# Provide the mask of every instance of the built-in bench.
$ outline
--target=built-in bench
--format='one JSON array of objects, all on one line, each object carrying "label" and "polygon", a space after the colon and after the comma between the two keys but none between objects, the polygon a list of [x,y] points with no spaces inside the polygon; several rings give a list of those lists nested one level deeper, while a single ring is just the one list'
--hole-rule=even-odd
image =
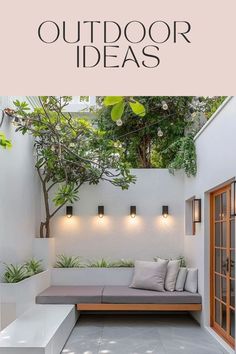
[{"label": "built-in bench", "polygon": [[0,333],[0,354],[58,354],[62,349],[81,311],[188,311],[200,311],[202,299],[198,293],[191,293],[186,291],[180,292],[175,291],[171,292],[167,291],[161,292],[131,288],[127,285],[105,286],[98,285],[94,286],[78,285],[72,286],[50,286],[36,297],[36,304],[12,323]]},{"label": "built-in bench", "polygon": [[166,291],[164,292],[160,292],[148,290],[135,289],[127,286],[51,286],[37,296],[36,301],[37,304],[73,304],[77,305],[77,309],[81,311],[200,311],[202,299],[200,294],[196,293],[191,293],[186,291],[180,292],[175,291],[173,292]]},{"label": "built-in bench", "polygon": [[66,341],[78,318],[78,314],[74,305],[35,305],[14,321],[0,333],[0,354],[57,354],[61,352]]}]

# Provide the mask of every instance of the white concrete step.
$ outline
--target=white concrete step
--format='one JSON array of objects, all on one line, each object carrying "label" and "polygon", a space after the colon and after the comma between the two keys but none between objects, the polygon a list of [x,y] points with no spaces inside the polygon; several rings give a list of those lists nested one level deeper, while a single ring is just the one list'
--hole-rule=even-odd
[{"label": "white concrete step", "polygon": [[35,305],[27,311],[2,331],[0,333],[0,354],[60,354],[61,351],[66,341],[78,318],[78,313],[76,310],[74,305]]}]

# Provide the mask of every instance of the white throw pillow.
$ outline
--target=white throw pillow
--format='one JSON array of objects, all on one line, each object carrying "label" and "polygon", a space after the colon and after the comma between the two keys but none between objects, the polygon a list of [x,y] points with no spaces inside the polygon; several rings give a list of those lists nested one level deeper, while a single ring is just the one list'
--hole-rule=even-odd
[{"label": "white throw pillow", "polygon": [[155,262],[137,261],[135,262],[135,266],[133,279],[131,284],[130,287],[135,288],[152,290],[159,291],[165,291],[164,287],[168,261],[164,260],[159,261],[161,262]]},{"label": "white throw pillow", "polygon": [[[169,262],[168,260],[167,270],[165,280],[165,289],[168,291],[174,291],[175,289],[176,280],[177,278],[180,266],[180,261],[178,260],[170,260]],[[158,258],[157,261],[157,263],[161,261],[164,261],[160,258]]]},{"label": "white throw pillow", "polygon": [[186,279],[185,283],[184,290],[188,291],[192,293],[197,293],[198,289],[198,269],[196,268],[188,268]]},{"label": "white throw pillow", "polygon": [[183,291],[184,289],[185,282],[186,280],[187,272],[187,268],[185,267],[181,267],[179,270],[179,271],[176,281],[175,290],[178,291]]}]

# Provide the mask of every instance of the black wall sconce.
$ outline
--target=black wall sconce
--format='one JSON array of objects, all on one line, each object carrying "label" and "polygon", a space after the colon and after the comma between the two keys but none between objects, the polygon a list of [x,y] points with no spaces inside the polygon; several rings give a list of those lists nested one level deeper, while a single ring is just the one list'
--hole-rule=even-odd
[{"label": "black wall sconce", "polygon": [[164,218],[167,218],[169,214],[169,210],[168,206],[162,206],[162,214]]},{"label": "black wall sconce", "polygon": [[66,214],[68,218],[71,218],[73,215],[73,207],[71,206],[67,206],[66,209]]},{"label": "black wall sconce", "polygon": [[103,218],[104,214],[104,206],[98,206],[98,214],[99,218]]},{"label": "black wall sconce", "polygon": [[235,181],[231,183],[231,205],[230,210],[231,208],[230,212],[231,216],[236,216],[236,181]]},{"label": "black wall sconce", "polygon": [[136,206],[130,206],[130,216],[133,218],[135,218],[136,214]]},{"label": "black wall sconce", "polygon": [[192,215],[193,223],[200,223],[201,221],[201,199],[193,199],[192,204],[192,213],[193,213]]}]

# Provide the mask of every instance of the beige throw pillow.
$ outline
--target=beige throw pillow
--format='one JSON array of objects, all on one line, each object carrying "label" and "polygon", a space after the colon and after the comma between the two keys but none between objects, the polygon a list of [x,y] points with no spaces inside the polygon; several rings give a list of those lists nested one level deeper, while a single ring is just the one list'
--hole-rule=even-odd
[{"label": "beige throw pillow", "polygon": [[184,267],[180,267],[176,282],[175,289],[177,291],[183,291],[184,289],[185,282],[186,280],[187,272],[187,268]]},{"label": "beige throw pillow", "polygon": [[197,293],[198,289],[198,269],[196,268],[188,268],[186,279],[184,287],[185,292],[186,291],[188,291],[192,293]]},{"label": "beige throw pillow", "polygon": [[[179,271],[180,265],[180,261],[178,260],[172,260],[168,261],[166,277],[165,278],[165,289],[168,291],[174,291],[177,278]],[[157,261],[157,263],[164,260],[158,258]]]}]

